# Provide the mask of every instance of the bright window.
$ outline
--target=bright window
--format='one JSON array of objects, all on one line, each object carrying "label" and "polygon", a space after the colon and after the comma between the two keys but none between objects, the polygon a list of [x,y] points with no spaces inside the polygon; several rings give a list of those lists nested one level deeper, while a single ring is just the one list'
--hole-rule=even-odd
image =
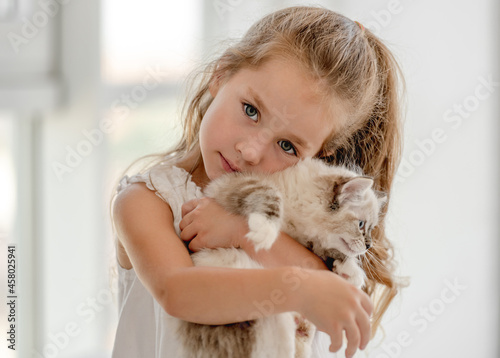
[{"label": "bright window", "polygon": [[202,4],[201,0],[192,0],[178,1],[174,3],[151,0],[134,1],[130,0],[102,0],[102,72],[104,81],[115,84],[120,83],[140,82],[144,75],[145,68],[158,66],[168,73],[168,79],[173,81],[181,79],[190,71],[192,62],[199,54],[201,47],[194,39],[201,38]]}]

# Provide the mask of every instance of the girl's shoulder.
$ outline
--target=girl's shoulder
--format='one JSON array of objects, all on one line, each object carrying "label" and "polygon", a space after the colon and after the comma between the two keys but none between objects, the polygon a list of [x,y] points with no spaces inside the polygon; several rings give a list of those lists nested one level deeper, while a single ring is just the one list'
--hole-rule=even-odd
[{"label": "girl's shoulder", "polygon": [[[202,191],[191,179],[190,174],[185,170],[169,163],[159,163],[144,171],[131,176],[126,175],[121,179],[112,205],[113,221],[116,230],[117,242],[120,244],[128,240],[141,240],[147,235],[143,233],[137,234],[144,227],[146,231],[167,232],[173,228],[175,235],[180,236],[179,223],[182,218],[182,204],[189,200],[202,197]],[[129,268],[133,266],[123,249],[124,254],[118,260],[123,268]]]},{"label": "girl's shoulder", "polygon": [[[193,182],[190,174],[185,170],[180,167],[168,162],[161,162],[146,170],[130,176],[126,175],[120,180],[117,190],[118,195],[125,189],[134,184],[141,183],[148,189],[157,195],[159,198],[168,203],[172,200],[183,199],[187,196],[197,196],[201,193],[201,189]],[[138,189],[139,193],[142,190]]]},{"label": "girl's shoulder", "polygon": [[128,236],[123,233],[134,233],[137,229],[130,228],[139,228],[143,225],[147,225],[150,229],[152,227],[151,222],[155,221],[155,217],[161,217],[166,223],[169,217],[172,224],[174,220],[172,210],[168,203],[161,200],[147,187],[145,183],[136,182],[128,185],[119,192],[114,199],[112,207],[112,219],[115,230],[116,246],[116,253],[118,262],[121,267],[128,270],[133,267],[129,257],[124,247],[122,240]]},{"label": "girl's shoulder", "polygon": [[139,208],[145,208],[157,210],[166,210],[171,211],[169,200],[174,194],[175,189],[181,182],[185,181],[186,176],[181,169],[171,165],[164,165],[164,163],[159,163],[148,169],[130,176],[126,175],[122,177],[117,187],[115,196],[113,202],[114,219],[127,221],[133,219],[137,214]]},{"label": "girl's shoulder", "polygon": [[148,211],[153,207],[157,210],[161,207],[173,215],[174,220],[174,224],[178,224],[182,218],[182,205],[186,202],[203,196],[202,189],[193,182],[190,174],[185,170],[167,161],[158,163],[146,170],[131,176],[126,175],[120,181],[114,201],[113,210],[116,210],[115,206],[120,205],[125,205],[127,210],[131,213],[137,213],[137,208],[143,208]]}]

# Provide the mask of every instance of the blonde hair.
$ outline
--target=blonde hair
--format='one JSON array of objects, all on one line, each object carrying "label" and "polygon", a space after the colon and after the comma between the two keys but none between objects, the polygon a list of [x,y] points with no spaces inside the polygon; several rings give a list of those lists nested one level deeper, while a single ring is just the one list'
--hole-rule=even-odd
[{"label": "blonde hair", "polygon": [[[201,122],[213,99],[208,88],[213,80],[227,80],[242,68],[256,68],[271,58],[279,57],[296,62],[317,80],[323,90],[348,104],[347,123],[341,130],[337,130],[328,137],[317,156],[335,164],[357,165],[367,175],[375,178],[375,189],[389,194],[401,154],[401,108],[402,78],[400,68],[388,48],[371,32],[346,17],[327,9],[319,7],[291,7],[269,14],[253,25],[239,42],[231,46],[216,60],[207,65],[191,97],[187,99],[184,109],[183,135],[177,146],[167,154],[179,161],[188,154],[198,152],[198,160],[195,166],[201,163],[199,151],[198,136]],[[386,206],[377,229],[373,234],[373,246],[362,263],[368,277],[364,291],[374,299],[375,308],[372,333],[376,331],[383,314],[398,291],[399,285],[394,274],[393,249],[384,232],[384,220],[387,210]]]}]

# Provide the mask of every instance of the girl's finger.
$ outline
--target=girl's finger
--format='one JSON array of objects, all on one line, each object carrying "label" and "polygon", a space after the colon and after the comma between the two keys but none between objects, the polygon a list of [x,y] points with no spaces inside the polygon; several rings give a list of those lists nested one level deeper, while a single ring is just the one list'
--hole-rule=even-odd
[{"label": "girl's finger", "polygon": [[356,351],[360,344],[360,333],[358,327],[354,323],[350,326],[345,328],[347,341],[347,347],[345,353],[346,357],[348,358],[353,356],[356,352]]},{"label": "girl's finger", "polygon": [[342,334],[342,330],[337,326],[332,329],[332,333],[330,334],[331,344],[329,350],[332,352],[337,352],[342,346],[342,341],[343,337]]},{"label": "girl's finger", "polygon": [[196,240],[197,236],[194,236],[190,242],[188,246],[189,248],[192,252],[196,252],[200,250],[198,243],[199,240]]},{"label": "girl's finger", "polygon": [[189,241],[193,239],[196,235],[196,233],[191,226],[187,225],[182,229],[181,228],[180,238],[184,241]]},{"label": "girl's finger", "polygon": [[361,297],[361,298],[360,302],[363,308],[370,318],[373,312],[373,305],[372,301],[369,297],[369,296],[364,293],[363,294]]},{"label": "girl's finger", "polygon": [[181,232],[193,222],[193,220],[190,216],[186,216],[182,218],[182,219],[179,223],[179,228],[181,231]]},{"label": "girl's finger", "polygon": [[183,204],[181,210],[182,214],[182,218],[183,217],[190,212],[196,208],[198,204],[199,199],[193,199]]},{"label": "girl's finger", "polygon": [[358,324],[361,336],[360,339],[360,344],[359,348],[362,350],[365,349],[371,337],[371,326],[370,319],[368,315],[362,315],[357,318],[356,323]]}]

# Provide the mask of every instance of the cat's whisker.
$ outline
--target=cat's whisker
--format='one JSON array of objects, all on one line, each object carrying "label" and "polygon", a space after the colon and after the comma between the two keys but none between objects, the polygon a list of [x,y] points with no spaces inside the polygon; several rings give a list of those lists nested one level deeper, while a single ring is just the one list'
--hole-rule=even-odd
[{"label": "cat's whisker", "polygon": [[374,268],[374,265],[370,263],[374,261],[379,264],[381,262],[374,254],[369,251],[368,251],[364,254],[367,255],[363,257],[363,258],[366,263],[367,264],[363,265],[368,277],[375,277],[380,278],[380,277],[377,272]]},{"label": "cat's whisker", "polygon": [[368,251],[364,254],[370,257],[369,258],[373,260],[379,262],[377,263],[382,263],[380,259],[370,251]]},{"label": "cat's whisker", "polygon": [[369,255],[369,259],[367,258],[365,259],[369,262],[373,262],[377,264],[383,264],[381,260],[375,255],[371,253]]},{"label": "cat's whisker", "polygon": [[370,263],[370,260],[369,262],[368,260],[366,265],[364,265],[365,272],[366,270],[368,274],[369,272],[369,276],[373,276],[373,273],[377,271],[374,271],[373,267]]}]

